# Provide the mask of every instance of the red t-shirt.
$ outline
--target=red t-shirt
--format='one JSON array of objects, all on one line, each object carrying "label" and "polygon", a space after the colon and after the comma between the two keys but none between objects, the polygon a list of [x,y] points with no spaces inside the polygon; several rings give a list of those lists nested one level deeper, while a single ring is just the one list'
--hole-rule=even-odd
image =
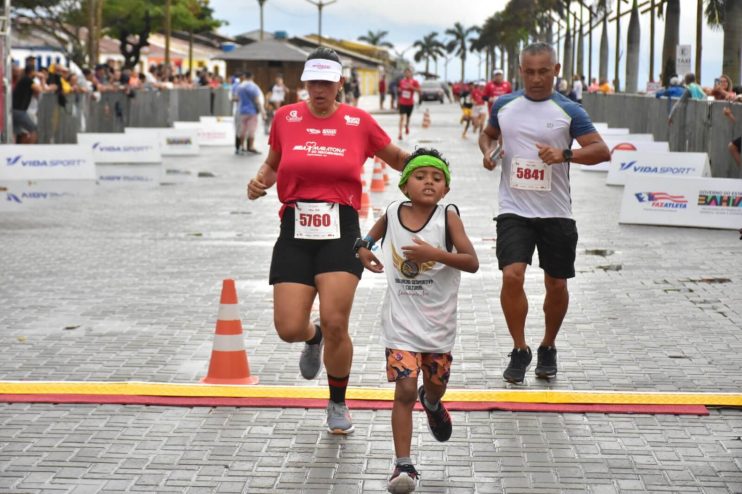
[{"label": "red t-shirt", "polygon": [[361,205],[362,188],[360,174],[365,161],[390,143],[391,139],[369,114],[355,107],[343,104],[328,118],[318,118],[311,113],[305,101],[284,106],[276,110],[269,138],[270,147],[281,155],[277,175],[277,190],[279,199],[284,205],[281,209],[281,215],[285,206],[298,200],[314,200],[348,205],[358,210]]},{"label": "red t-shirt", "polygon": [[415,102],[414,99],[415,90],[420,88],[420,85],[417,80],[413,79],[408,79],[404,78],[399,81],[398,90],[398,104],[407,106],[414,105]]},{"label": "red t-shirt", "polygon": [[484,99],[483,99],[485,94],[483,90],[476,87],[471,91],[471,97],[473,101],[474,105],[483,105],[484,103]]},{"label": "red t-shirt", "polygon": [[485,94],[491,98],[496,98],[505,94],[508,94],[512,92],[512,87],[509,81],[503,81],[498,84],[493,81],[489,81],[485,89]]}]

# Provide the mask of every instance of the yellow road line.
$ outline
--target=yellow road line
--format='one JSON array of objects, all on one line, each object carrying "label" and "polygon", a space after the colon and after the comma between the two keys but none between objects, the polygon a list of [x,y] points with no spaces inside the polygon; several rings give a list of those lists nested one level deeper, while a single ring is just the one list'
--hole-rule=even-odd
[{"label": "yellow road line", "polygon": [[[0,394],[63,394],[203,397],[275,398],[296,399],[305,398],[328,399],[328,389],[322,386],[246,386],[240,385],[228,386],[195,384],[130,382],[63,382],[41,381],[0,381]],[[625,392],[607,391],[547,390],[507,390],[449,389],[444,401],[477,402],[554,403],[567,404],[610,404],[697,405],[742,407],[742,393]],[[392,388],[349,387],[346,398],[359,400],[392,401],[394,392]]]}]

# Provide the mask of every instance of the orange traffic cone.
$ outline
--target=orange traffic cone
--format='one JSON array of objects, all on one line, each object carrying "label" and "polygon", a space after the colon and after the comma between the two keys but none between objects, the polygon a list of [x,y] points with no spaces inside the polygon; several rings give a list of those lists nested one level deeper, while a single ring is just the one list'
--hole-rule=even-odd
[{"label": "orange traffic cone", "polygon": [[426,109],[423,115],[422,127],[425,128],[429,128],[431,124],[431,120],[430,113],[428,109]]},{"label": "orange traffic cone", "polygon": [[382,159],[382,168],[384,184],[389,186],[390,182],[390,177],[387,169],[388,165]]},{"label": "orange traffic cone", "polygon": [[380,158],[374,156],[374,165],[372,178],[370,190],[372,192],[384,192],[385,188],[385,185],[382,172],[382,167]]},{"label": "orange traffic cone", "polygon": [[214,384],[257,384],[260,379],[256,376],[251,376],[246,352],[244,346],[243,330],[239,315],[239,310],[234,280],[226,278],[223,282],[217,323],[210,364],[207,376],[201,379],[201,383]]},{"label": "orange traffic cone", "polygon": [[371,203],[367,188],[367,184],[363,173],[363,169],[361,168],[362,193],[361,202],[361,207],[359,213],[360,216],[364,216],[368,215],[368,214],[371,209]]}]

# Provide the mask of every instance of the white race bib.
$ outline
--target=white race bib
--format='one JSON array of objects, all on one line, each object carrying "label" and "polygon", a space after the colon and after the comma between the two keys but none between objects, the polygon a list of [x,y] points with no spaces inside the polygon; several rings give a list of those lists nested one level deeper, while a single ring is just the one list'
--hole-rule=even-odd
[{"label": "white race bib", "polygon": [[319,203],[297,202],[295,206],[295,223],[294,227],[295,231],[294,238],[298,239],[321,240],[335,239],[340,238],[339,205],[332,203]]},{"label": "white race bib", "polygon": [[551,191],[551,180],[552,168],[540,160],[530,160],[518,157],[514,157],[511,164],[511,169],[510,184],[511,188],[523,190],[546,191]]},{"label": "white race bib", "polygon": [[412,96],[412,92],[408,90],[402,90],[401,93],[401,98],[404,99],[410,99]]}]

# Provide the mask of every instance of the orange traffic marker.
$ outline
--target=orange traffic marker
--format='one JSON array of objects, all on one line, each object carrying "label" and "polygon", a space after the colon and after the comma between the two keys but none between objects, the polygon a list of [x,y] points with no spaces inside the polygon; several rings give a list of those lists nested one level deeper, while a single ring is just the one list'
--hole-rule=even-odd
[{"label": "orange traffic marker", "polygon": [[372,178],[370,190],[372,192],[384,192],[385,188],[385,184],[382,170],[381,159],[377,157],[374,157],[374,165]]},{"label": "orange traffic marker", "polygon": [[371,203],[367,188],[367,184],[363,172],[363,168],[361,168],[362,193],[361,202],[361,207],[359,213],[360,216],[366,216],[371,209]]},{"label": "orange traffic marker", "polygon": [[256,376],[251,376],[246,352],[244,346],[243,330],[239,314],[239,309],[234,279],[225,279],[223,283],[218,316],[210,364],[207,376],[201,379],[201,383],[226,385],[235,384],[257,384],[260,379]]},{"label": "orange traffic marker", "polygon": [[422,127],[425,128],[429,128],[431,124],[431,120],[430,113],[428,109],[426,109],[423,115]]},{"label": "orange traffic marker", "polygon": [[384,184],[389,186],[390,182],[390,177],[387,169],[388,165],[382,159],[382,169]]}]

